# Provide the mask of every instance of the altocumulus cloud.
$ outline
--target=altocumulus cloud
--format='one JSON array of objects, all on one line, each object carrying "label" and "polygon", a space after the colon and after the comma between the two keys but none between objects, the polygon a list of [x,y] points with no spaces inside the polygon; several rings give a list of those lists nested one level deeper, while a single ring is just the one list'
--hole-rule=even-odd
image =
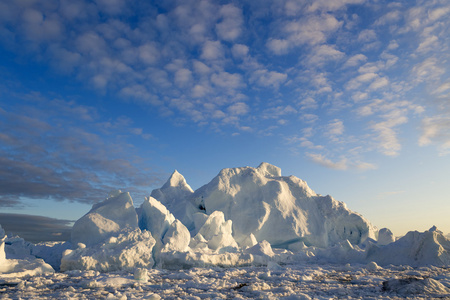
[{"label": "altocumulus cloud", "polygon": [[[124,101],[133,101],[152,108],[164,117],[173,118],[174,123],[193,124],[233,134],[239,131],[279,134],[291,126],[301,129],[313,126],[318,129],[338,118],[347,126],[338,139],[325,140],[318,130],[297,145],[296,152],[313,151],[314,162],[333,168],[353,165],[348,163],[324,163],[332,157],[339,157],[338,162],[365,161],[364,155],[375,150],[388,157],[401,154],[402,127],[413,118],[423,118],[423,135],[418,143],[425,145],[436,142],[442,153],[447,153],[449,139],[441,139],[439,133],[449,131],[448,123],[440,121],[440,112],[450,110],[447,98],[432,91],[446,92],[448,81],[449,42],[448,35],[450,8],[448,1],[383,1],[375,3],[363,0],[279,1],[237,1],[225,4],[219,1],[126,1],[122,0],[68,1],[51,0],[21,1],[6,0],[0,4],[0,41],[7,49],[53,66],[56,71],[75,78],[100,93],[118,94]],[[28,159],[20,160],[17,156],[7,156],[1,163],[10,170],[13,177],[18,179],[23,169],[25,177],[53,179],[56,187],[67,181],[79,182],[80,187],[88,188],[76,179],[88,175],[90,190],[101,189],[98,173],[82,170],[81,165],[95,166],[99,172],[106,172],[109,165],[125,171],[131,167],[118,155],[106,164],[101,154],[88,146],[73,153],[80,161],[73,173],[52,173],[56,168],[48,169],[42,164],[34,168],[38,151],[47,151],[33,142]],[[28,138],[36,140],[38,135],[47,142],[56,140],[55,149],[70,150],[75,138],[89,145],[95,144],[98,136],[85,128],[70,131],[71,138],[63,137],[57,129],[52,136],[41,135],[45,126],[55,129],[55,124],[39,118],[17,120],[18,130],[36,122],[34,132],[27,133]],[[375,105],[380,100],[387,106],[406,101],[412,106],[424,108],[420,117],[413,108],[401,112],[401,122],[391,120],[396,108],[385,109]],[[2,132],[1,141],[17,150],[24,146],[17,132]],[[17,186],[11,185],[4,201],[12,206],[17,200]],[[290,106],[292,113],[267,117],[267,111]],[[62,195],[80,199],[77,190],[61,190]],[[20,196],[42,196],[36,187]],[[359,153],[346,154],[355,146],[356,140],[364,141],[358,145]],[[62,157],[57,150],[51,152],[60,163]],[[89,162],[80,155],[84,151],[93,159]],[[17,112],[5,109],[3,117]],[[16,161],[22,164],[20,170],[14,166]],[[294,139],[299,135],[290,131]]]}]

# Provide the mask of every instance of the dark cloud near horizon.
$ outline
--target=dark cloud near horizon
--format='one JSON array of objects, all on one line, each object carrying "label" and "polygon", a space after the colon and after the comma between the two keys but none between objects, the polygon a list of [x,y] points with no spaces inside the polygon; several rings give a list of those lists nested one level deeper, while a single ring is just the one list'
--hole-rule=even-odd
[{"label": "dark cloud near horizon", "polygon": [[[26,205],[30,199],[50,199],[60,201],[70,201],[90,204],[103,200],[109,191],[116,189],[126,190],[139,200],[150,192],[150,188],[161,184],[161,174],[153,171],[145,159],[139,156],[127,140],[131,137],[136,137],[135,131],[140,133],[142,138],[146,138],[142,131],[132,127],[132,120],[122,117],[115,120],[104,121],[98,118],[95,108],[75,104],[69,101],[59,100],[49,100],[38,94],[29,93],[20,95],[7,95],[16,104],[10,108],[5,105],[0,106],[0,206],[19,208]],[[33,101],[33,107],[26,105]]]},{"label": "dark cloud near horizon", "polygon": [[27,241],[34,243],[49,241],[66,241],[70,240],[71,230],[73,221],[69,220],[65,220],[33,215],[21,214],[0,213],[0,224],[8,235],[17,235]]}]

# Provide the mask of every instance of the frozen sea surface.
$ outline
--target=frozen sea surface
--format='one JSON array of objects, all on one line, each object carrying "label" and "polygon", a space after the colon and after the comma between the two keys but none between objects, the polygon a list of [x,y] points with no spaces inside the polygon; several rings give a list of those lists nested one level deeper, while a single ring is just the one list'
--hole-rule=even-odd
[{"label": "frozen sea surface", "polygon": [[174,299],[450,299],[450,268],[428,267],[414,268],[407,266],[381,268],[373,264],[363,265],[280,265],[270,262],[267,267],[214,268],[195,268],[175,271],[154,269],[140,270],[137,277],[135,272],[126,272],[100,273],[96,271],[74,271],[22,278],[0,277],[0,299]]}]

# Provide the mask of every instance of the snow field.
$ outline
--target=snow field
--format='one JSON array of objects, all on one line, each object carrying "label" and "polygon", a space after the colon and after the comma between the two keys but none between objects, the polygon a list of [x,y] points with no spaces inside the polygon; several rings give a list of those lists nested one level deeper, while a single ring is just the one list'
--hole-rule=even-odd
[{"label": "snow field", "polygon": [[430,267],[412,268],[408,266],[395,266],[374,269],[370,266],[357,264],[353,265],[330,265],[300,264],[284,265],[272,264],[266,267],[218,268],[195,268],[184,270],[146,269],[140,268],[132,272],[123,271],[119,272],[101,273],[97,271],[82,271],[76,270],[52,274],[21,278],[0,278],[0,299],[152,299],[429,299],[450,297],[450,274],[446,268]]}]

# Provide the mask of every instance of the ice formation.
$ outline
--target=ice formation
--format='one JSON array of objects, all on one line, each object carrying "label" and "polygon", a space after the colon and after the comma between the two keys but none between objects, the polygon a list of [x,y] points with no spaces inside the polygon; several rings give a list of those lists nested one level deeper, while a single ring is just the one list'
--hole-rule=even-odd
[{"label": "ice formation", "polygon": [[411,231],[397,241],[381,247],[374,245],[367,251],[367,258],[376,262],[381,265],[396,264],[415,266],[427,265],[442,266],[450,266],[450,242],[436,227],[432,227],[430,230],[423,232]]},{"label": "ice formation", "polygon": [[126,192],[123,193],[119,190],[111,193],[109,197],[104,201],[94,205],[88,213],[78,220],[77,220],[72,229],[72,235],[71,239],[73,244],[82,243],[89,245],[94,245],[105,240],[107,238],[116,234],[125,229],[134,229],[138,228],[138,217],[130,195]]},{"label": "ice formation", "polygon": [[185,179],[179,172],[175,170],[170,177],[166,183],[160,188],[152,191],[151,196],[159,201],[178,219],[185,225],[192,225],[192,216],[194,213],[199,211],[199,209],[193,206],[191,202],[186,200],[193,194],[193,190],[187,183]]},{"label": "ice formation", "polygon": [[112,236],[100,243],[92,247],[86,247],[86,245],[81,243],[77,244],[77,248],[73,250],[69,249],[64,252],[61,263],[61,271],[74,270],[94,270],[103,272],[134,269],[136,267],[152,268],[154,264],[153,255],[153,248],[156,243],[149,231],[133,230],[124,230],[120,232],[118,236]]},{"label": "ice formation", "polygon": [[[287,248],[292,244],[300,242],[310,246],[328,247],[347,239],[354,244],[358,244],[369,238],[376,238],[376,229],[365,219],[360,215],[347,209],[344,203],[336,201],[330,196],[322,196],[317,194],[308,187],[306,182],[294,176],[281,176],[281,170],[277,167],[263,162],[258,168],[249,167],[224,169],[209,183],[195,191],[189,201],[198,208],[205,210],[206,214],[211,214],[215,211],[223,212],[226,220],[231,220],[233,225],[233,235],[237,242],[241,245],[252,233],[257,241],[267,240],[273,247],[280,247]],[[187,224],[188,228],[193,224]]]},{"label": "ice formation", "polygon": [[5,277],[17,277],[32,276],[41,274],[54,273],[54,269],[48,264],[43,260],[22,252],[21,258],[10,258],[6,256],[6,252],[5,247],[7,237],[4,231],[0,224],[0,278]]},{"label": "ice formation", "polygon": [[282,176],[279,168],[263,162],[258,168],[249,167],[224,169],[210,182],[194,192],[181,174],[175,171],[161,188],[153,191],[136,210],[129,194],[115,191],[105,200],[94,205],[90,211],[76,222],[73,228],[71,243],[61,243],[50,246],[29,244],[19,238],[11,239],[5,256],[5,235],[0,226],[0,268],[11,270],[12,261],[8,256],[25,257],[42,268],[38,272],[44,272],[45,266],[33,257],[40,256],[61,271],[76,270],[91,270],[103,272],[125,270],[135,272],[136,279],[145,282],[145,270],[153,268],[173,269],[215,266],[265,266],[276,269],[281,268],[278,264],[297,263],[356,263],[366,265],[367,271],[376,272],[390,264],[420,266],[429,265],[450,266],[450,241],[434,227],[423,233],[411,232],[396,241],[391,231],[385,227],[379,231],[360,215],[348,209],[344,203],[335,200],[330,196],[321,196],[312,191],[305,182],[294,176]]},{"label": "ice formation", "polygon": [[0,272],[2,272],[4,268],[5,270],[6,268],[7,263],[6,259],[5,246],[6,235],[5,232],[1,226],[0,224]]}]

